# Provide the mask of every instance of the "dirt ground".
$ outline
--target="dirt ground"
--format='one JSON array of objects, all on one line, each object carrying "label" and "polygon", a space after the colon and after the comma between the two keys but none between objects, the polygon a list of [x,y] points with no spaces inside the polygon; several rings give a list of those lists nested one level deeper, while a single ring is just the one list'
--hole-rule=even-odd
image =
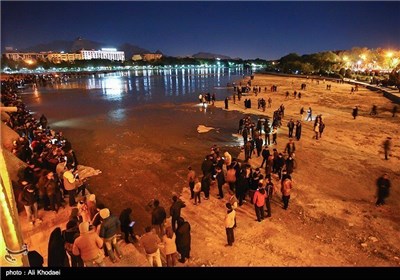
[{"label": "dirt ground", "polygon": [[[90,114],[81,120],[78,115],[64,115],[58,111],[54,113],[69,121],[77,119],[80,126],[69,128],[69,123],[62,129],[74,145],[81,162],[102,170],[102,175],[90,179],[90,190],[116,214],[126,207],[132,207],[137,224],[135,232],[141,234],[141,229],[149,223],[151,209],[146,205],[151,198],[158,197],[165,208],[169,210],[171,194],[183,190],[181,198],[188,206],[182,210],[182,216],[190,222],[192,240],[191,259],[182,266],[241,266],[245,267],[264,266],[400,266],[400,208],[398,203],[400,195],[400,115],[392,119],[390,111],[394,104],[380,94],[361,87],[355,94],[350,94],[351,85],[294,78],[276,76],[256,75],[251,84],[262,87],[262,92],[256,97],[251,94],[235,104],[229,100],[229,112],[210,106],[210,114],[198,114],[195,105],[161,108],[153,111],[146,108],[127,110],[127,119],[113,124],[111,137],[107,114],[99,116]],[[240,111],[252,115],[253,121],[264,114],[270,117],[280,104],[284,104],[286,109],[282,127],[278,131],[277,145],[269,147],[282,151],[288,140],[286,124],[290,118],[300,119],[300,107],[312,107],[314,117],[321,113],[326,126],[323,136],[320,140],[313,139],[313,122],[303,122],[301,141],[296,141],[296,160],[297,166],[293,175],[294,185],[288,210],[283,210],[279,192],[272,198],[272,217],[257,223],[253,205],[247,202],[237,210],[237,227],[235,231],[235,244],[231,247],[224,247],[227,242],[224,225],[225,207],[228,198],[217,199],[217,186],[212,186],[210,200],[204,200],[197,206],[193,205],[186,180],[187,166],[192,165],[196,171],[200,170],[201,160],[213,144],[217,144],[236,156],[242,136],[236,135]],[[376,181],[384,172],[388,173],[392,184],[391,193],[384,207],[375,207]],[[392,137],[392,148],[389,160],[384,160],[382,143],[388,136]],[[257,98],[267,99],[270,95],[273,101],[272,107],[263,112],[257,108]],[[196,133],[199,125],[215,128],[205,133]],[[359,106],[359,115],[356,120],[350,115],[355,104]],[[245,110],[243,102],[245,98],[251,98],[253,107]],[[260,167],[261,158],[253,157],[250,161],[253,167]],[[374,103],[378,108],[378,116],[370,116],[369,112]],[[301,100],[293,98],[293,90],[303,93]],[[270,88],[274,84],[278,86],[278,92],[271,93]],[[216,101],[216,107],[224,108],[224,101]],[[307,91],[299,90],[302,83],[307,83]],[[290,97],[285,99],[285,91],[290,91]],[[326,84],[331,84],[331,91],[326,90]],[[128,266],[138,266],[138,263],[129,263]],[[280,184],[275,176],[274,184]],[[163,136],[161,146],[159,137],[154,136]],[[177,118],[185,121],[174,122]],[[44,108],[34,108],[41,112]]]},{"label": "dirt ground", "polygon": [[[227,242],[224,226],[225,206],[227,195],[221,200],[216,199],[218,191],[216,186],[212,187],[210,200],[204,200],[197,206],[193,205],[188,188],[183,189],[182,198],[188,206],[182,210],[182,216],[190,222],[192,230],[192,243],[191,258],[187,266],[329,266],[400,266],[400,208],[398,203],[400,195],[400,115],[392,119],[390,111],[394,104],[380,94],[360,87],[358,92],[350,95],[351,85],[321,80],[318,85],[316,80],[263,75],[256,75],[251,84],[262,87],[262,91],[256,98],[253,93],[238,102],[229,101],[229,110],[235,110],[253,115],[253,120],[258,119],[254,115],[266,115],[270,116],[283,103],[286,109],[277,140],[278,144],[270,147],[282,152],[288,140],[287,122],[291,117],[295,121],[300,118],[299,109],[312,107],[314,116],[321,113],[326,126],[321,140],[313,139],[313,122],[303,121],[302,137],[296,143],[296,158],[297,166],[293,175],[294,185],[288,210],[282,210],[281,193],[274,195],[272,203],[272,217],[257,223],[253,205],[248,202],[237,210],[237,227],[235,231],[235,244],[231,247],[224,247]],[[388,172],[392,185],[390,195],[383,207],[375,207],[376,181],[384,172]],[[392,148],[389,160],[384,160],[382,143],[388,136],[392,137]],[[265,114],[257,108],[257,98],[267,99],[272,96],[272,108],[267,108]],[[252,100],[252,108],[244,110],[243,100],[249,96]],[[254,155],[250,162],[253,167],[259,167],[262,160]],[[359,115],[356,120],[350,115],[355,104],[359,106]],[[378,108],[378,116],[370,116],[369,112],[374,103]],[[293,99],[293,90],[303,93],[301,99]],[[278,92],[271,93],[270,88],[272,84],[278,85]],[[300,90],[301,83],[306,83],[308,88],[304,91]],[[225,102],[219,101],[215,105],[223,109]],[[290,98],[285,100],[285,91],[290,91]],[[331,84],[331,91],[326,90],[327,84]],[[279,183],[275,176],[274,183]],[[269,91],[264,92],[265,85]],[[243,153],[238,157],[243,159]]]}]

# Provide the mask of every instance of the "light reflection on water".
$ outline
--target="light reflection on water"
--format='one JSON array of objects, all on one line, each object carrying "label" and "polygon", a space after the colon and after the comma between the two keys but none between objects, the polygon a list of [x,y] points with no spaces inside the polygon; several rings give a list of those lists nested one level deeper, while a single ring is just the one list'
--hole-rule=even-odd
[{"label": "light reflection on water", "polygon": [[[80,107],[85,108],[84,113],[95,115],[107,112],[108,119],[114,122],[124,121],[126,117],[126,110],[145,104],[176,103],[198,102],[198,94],[203,93],[215,93],[217,100],[222,100],[233,93],[232,87],[227,87],[227,83],[231,84],[241,79],[244,73],[242,69],[205,68],[195,69],[170,69],[161,71],[157,70],[131,71],[95,74],[81,77],[73,77],[67,82],[59,84],[50,84],[38,87],[37,91],[28,91],[24,93],[30,105],[41,109],[56,107],[60,114],[64,111],[70,115],[69,110]],[[67,125],[63,123],[59,126]],[[73,118],[78,116],[70,116]]]},{"label": "light reflection on water", "polygon": [[[191,96],[196,96],[201,92],[211,92],[217,89],[226,88],[227,83],[231,83],[240,78],[242,74],[241,70],[226,69],[220,68],[202,68],[200,69],[173,69],[161,71],[149,70],[126,72],[119,72],[94,75],[87,79],[86,86],[83,78],[79,79],[79,86],[84,86],[87,90],[100,89],[105,99],[110,98],[114,99],[119,96],[121,98],[127,95],[138,96],[142,97],[137,100],[146,101],[166,101],[165,98],[170,99],[167,101],[180,102],[172,97]],[[78,81],[72,81],[70,86],[74,87],[73,83],[78,83]]]}]

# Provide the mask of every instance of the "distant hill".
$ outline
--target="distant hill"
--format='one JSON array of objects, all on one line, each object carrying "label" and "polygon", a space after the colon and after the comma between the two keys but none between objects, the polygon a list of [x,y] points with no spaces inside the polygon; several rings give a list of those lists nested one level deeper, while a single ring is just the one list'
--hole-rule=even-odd
[{"label": "distant hill", "polygon": [[200,52],[193,55],[191,56],[194,58],[212,59],[220,58],[221,59],[231,59],[231,57],[219,54],[216,54],[204,52]]},{"label": "distant hill", "polygon": [[85,39],[81,38],[77,38],[72,44],[70,49],[68,50],[71,52],[75,52],[81,50],[81,49],[92,50],[92,49],[97,50],[102,49],[100,48],[105,47],[103,43],[101,43]]},{"label": "distant hill", "polygon": [[18,51],[23,52],[43,52],[50,51],[50,50],[58,52],[63,51],[67,52],[70,51],[72,45],[72,41],[61,40],[57,40],[49,43],[44,43],[18,50]]},{"label": "distant hill", "polygon": [[151,53],[149,50],[127,43],[123,44],[117,49],[125,52],[125,59],[129,59],[135,54]]}]

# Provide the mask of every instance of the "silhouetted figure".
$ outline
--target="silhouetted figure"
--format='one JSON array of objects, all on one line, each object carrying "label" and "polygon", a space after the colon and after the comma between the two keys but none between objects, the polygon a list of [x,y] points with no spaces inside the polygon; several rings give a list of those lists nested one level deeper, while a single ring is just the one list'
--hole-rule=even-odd
[{"label": "silhouetted figure", "polygon": [[385,160],[386,160],[390,159],[388,158],[391,147],[391,137],[387,137],[387,138],[384,142],[383,144],[385,156]]},{"label": "silhouetted figure", "polygon": [[396,105],[395,105],[392,110],[392,117],[395,117],[398,110],[398,106]]},{"label": "silhouetted figure", "polygon": [[380,206],[385,204],[385,197],[386,199],[389,195],[389,190],[391,186],[390,180],[388,179],[388,175],[386,172],[384,175],[377,179],[377,197],[376,206]]},{"label": "silhouetted figure", "polygon": [[228,109],[228,97],[226,97],[224,102],[225,104],[225,109]]},{"label": "silhouetted figure", "polygon": [[355,120],[358,115],[358,106],[356,106],[353,108],[352,115]]},{"label": "silhouetted figure", "polygon": [[52,232],[49,239],[48,250],[48,267],[68,267],[70,266],[69,261],[64,245],[64,239],[63,239],[60,227],[56,227]]},{"label": "silhouetted figure", "polygon": [[131,218],[132,209],[131,208],[127,208],[123,210],[122,211],[119,217],[119,219],[121,224],[120,227],[122,233],[123,231],[124,235],[124,239],[126,243],[130,243],[129,238],[130,235],[132,239],[133,242],[137,241],[137,239],[134,233],[133,229],[134,223]]},{"label": "silhouetted figure", "polygon": [[190,224],[181,217],[180,217],[178,221],[178,228],[177,228],[175,233],[176,235],[176,239],[177,251],[180,253],[181,257],[178,261],[182,263],[184,263],[186,259],[190,257],[191,243],[191,236],[190,231],[191,229]]}]

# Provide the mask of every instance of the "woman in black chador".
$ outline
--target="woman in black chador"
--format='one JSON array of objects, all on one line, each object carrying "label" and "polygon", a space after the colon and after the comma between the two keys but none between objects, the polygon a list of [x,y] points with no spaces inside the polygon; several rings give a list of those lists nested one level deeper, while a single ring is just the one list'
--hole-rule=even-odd
[{"label": "woman in black chador", "polygon": [[49,239],[48,250],[48,267],[70,267],[69,260],[66,251],[64,247],[64,239],[63,239],[60,227],[56,227],[52,232]]}]

